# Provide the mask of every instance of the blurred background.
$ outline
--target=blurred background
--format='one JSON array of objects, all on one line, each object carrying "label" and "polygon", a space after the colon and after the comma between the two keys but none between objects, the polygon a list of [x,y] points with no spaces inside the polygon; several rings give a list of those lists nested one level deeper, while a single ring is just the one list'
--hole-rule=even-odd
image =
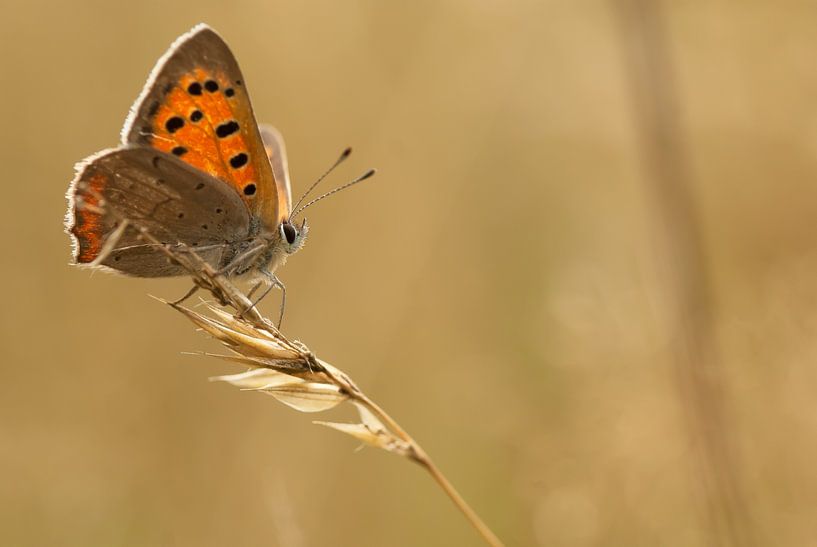
[{"label": "blurred background", "polygon": [[[177,36],[202,21],[221,32],[240,61],[259,119],[275,124],[285,135],[296,196],[350,144],[356,153],[331,179],[338,184],[374,165],[378,177],[311,210],[308,246],[278,273],[289,289],[284,330],[348,373],[418,439],[487,523],[510,545],[566,546],[815,545],[817,534],[817,95],[817,8],[811,2],[457,1],[382,2],[182,1],[27,3],[3,1],[0,39],[3,60],[0,145],[6,195],[1,201],[4,300],[0,332],[0,544],[21,546],[480,545],[480,539],[422,469],[311,424],[311,419],[353,420],[351,408],[317,416],[296,413],[265,396],[207,382],[208,375],[241,371],[227,363],[180,353],[218,347],[148,295],[175,299],[189,287],[186,280],[135,280],[74,269],[63,228],[64,194],[77,160],[117,143],[121,124],[156,60]],[[261,306],[268,315],[278,314],[277,294]]]}]

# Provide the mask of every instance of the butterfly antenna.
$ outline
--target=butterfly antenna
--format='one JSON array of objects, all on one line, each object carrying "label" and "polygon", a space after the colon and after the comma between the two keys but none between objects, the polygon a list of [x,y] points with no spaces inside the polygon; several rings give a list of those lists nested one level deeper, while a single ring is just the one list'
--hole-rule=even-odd
[{"label": "butterfly antenna", "polygon": [[318,202],[334,194],[359,183],[371,177],[376,173],[376,169],[370,169],[370,170],[353,180],[329,191],[310,201],[298,209],[293,213],[292,218],[304,210]]},{"label": "butterfly antenna", "polygon": [[[352,151],[351,147],[349,147],[344,150],[340,156],[329,169],[320,176],[302,195],[297,202],[292,208],[293,211],[297,211],[300,204],[325,177],[329,174],[345,160],[348,158]],[[290,216],[294,217],[295,213]]]}]

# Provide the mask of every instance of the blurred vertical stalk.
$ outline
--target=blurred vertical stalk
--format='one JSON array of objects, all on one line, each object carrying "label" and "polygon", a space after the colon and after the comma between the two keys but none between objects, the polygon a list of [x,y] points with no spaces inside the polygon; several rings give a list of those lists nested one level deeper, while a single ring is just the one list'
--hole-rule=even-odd
[{"label": "blurred vertical stalk", "polygon": [[656,227],[656,241],[670,333],[670,350],[688,431],[699,469],[711,535],[712,545],[751,546],[756,540],[743,491],[736,453],[728,423],[724,395],[724,372],[718,357],[713,331],[713,306],[697,211],[693,196],[693,178],[686,144],[681,130],[679,97],[662,2],[655,0],[616,0],[615,7],[621,23],[620,31],[641,154]]}]

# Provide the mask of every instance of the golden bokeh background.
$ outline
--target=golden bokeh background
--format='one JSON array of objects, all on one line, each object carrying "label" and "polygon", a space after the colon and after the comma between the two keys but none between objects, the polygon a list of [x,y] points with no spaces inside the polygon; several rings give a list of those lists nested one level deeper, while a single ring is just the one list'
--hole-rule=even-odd
[{"label": "golden bokeh background", "polygon": [[[577,546],[814,545],[817,526],[817,11],[812,2],[694,1],[675,3],[557,0],[402,2],[181,1],[26,3],[3,0],[0,45],[3,60],[0,145],[4,174],[0,242],[5,250],[0,358],[0,544],[20,546],[480,545],[479,538],[424,472],[407,462],[311,424],[312,419],[352,420],[349,407],[318,416],[297,414],[268,397],[206,382],[209,375],[240,371],[223,362],[180,353],[218,348],[179,316],[146,295],[174,298],[188,289],[185,280],[133,280],[70,268],[69,242],[62,230],[64,195],[75,161],[116,143],[124,117],[156,60],[177,35],[204,21],[222,33],[241,63],[259,120],[274,123],[285,135],[297,195],[349,144],[356,152],[331,180],[338,184],[375,165],[378,177],[309,211],[311,240],[279,273],[289,289],[284,330],[351,375],[420,441],[476,510],[509,545]],[[277,294],[262,304],[269,315],[277,313]]]}]

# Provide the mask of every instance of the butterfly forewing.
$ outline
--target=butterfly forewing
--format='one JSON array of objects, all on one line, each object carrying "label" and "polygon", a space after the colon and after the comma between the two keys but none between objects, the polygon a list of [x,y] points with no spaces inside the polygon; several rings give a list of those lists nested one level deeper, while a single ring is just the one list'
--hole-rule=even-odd
[{"label": "butterfly forewing", "polygon": [[177,40],[157,65],[142,94],[137,101],[123,130],[123,143],[146,145],[173,155],[197,169],[229,184],[241,197],[252,215],[272,229],[276,228],[280,217],[278,189],[255,119],[243,77],[235,59],[225,42],[209,27],[201,25]]},{"label": "butterfly forewing", "polygon": [[[109,254],[105,255],[102,264],[127,274],[146,277],[156,277],[183,274],[184,270],[167,259],[166,255],[141,238],[135,226],[143,227],[162,243],[193,248],[208,262],[216,267],[248,237],[250,222],[247,208],[237,194],[220,180],[200,172],[171,155],[144,147],[127,147],[101,153],[80,166],[77,176],[69,189],[69,230],[75,240],[75,262],[82,264],[92,263],[99,257],[111,237],[116,237]],[[117,229],[125,219],[132,223],[118,235]]]}]

